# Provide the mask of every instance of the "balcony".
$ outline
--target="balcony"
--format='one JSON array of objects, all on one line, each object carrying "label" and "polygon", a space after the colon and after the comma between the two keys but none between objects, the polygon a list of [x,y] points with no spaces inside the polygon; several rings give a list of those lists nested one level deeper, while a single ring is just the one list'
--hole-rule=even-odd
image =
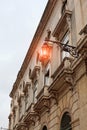
[{"label": "balcony", "polygon": [[39,120],[39,116],[38,113],[34,111],[34,105],[35,104],[31,103],[30,107],[29,107],[24,116],[23,121],[26,123],[35,125],[33,124],[35,124],[35,120],[38,118]]},{"label": "balcony", "polygon": [[50,86],[49,88],[49,92],[53,92],[51,91],[56,92],[60,93],[59,92],[61,91],[62,92],[66,89],[72,90],[74,86],[74,82],[73,71],[71,67],[71,64],[73,60],[71,58],[65,57],[63,61],[59,67],[57,69],[52,76],[53,80],[53,82]]},{"label": "balcony", "polygon": [[24,130],[22,129],[27,130],[28,130],[28,124],[24,122],[19,122],[16,126],[16,128],[14,129],[19,130]]},{"label": "balcony", "polygon": [[42,112],[46,110],[49,111],[49,99],[48,86],[44,86],[44,87],[37,96],[37,102],[34,106],[34,110],[38,112],[38,113]]}]

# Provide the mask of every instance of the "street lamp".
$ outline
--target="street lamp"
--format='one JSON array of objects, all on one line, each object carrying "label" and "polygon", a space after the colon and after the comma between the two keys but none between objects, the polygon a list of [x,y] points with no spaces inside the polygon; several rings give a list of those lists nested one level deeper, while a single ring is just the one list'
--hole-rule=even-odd
[{"label": "street lamp", "polygon": [[63,42],[59,41],[55,41],[49,40],[48,39],[44,41],[48,42],[55,43],[61,47],[63,51],[67,52],[72,56],[75,58],[78,58],[79,55],[77,51],[75,46],[68,45],[68,41],[65,45]]},{"label": "street lamp", "polygon": [[41,48],[39,52],[39,61],[41,62],[45,62],[45,63],[50,60],[51,54],[52,45],[50,45],[49,46],[48,41],[44,41],[44,43]]},{"label": "street lamp", "polygon": [[63,42],[50,40],[49,39],[45,39],[44,43],[41,48],[39,55],[39,59],[42,63],[45,59],[46,60],[48,61],[50,58],[51,52],[51,48],[52,48],[49,43],[50,41],[50,43],[54,43],[61,47],[63,51],[68,52],[72,57],[77,58],[78,58],[79,55],[76,49],[76,47],[69,45],[68,46],[68,41],[65,45]]}]

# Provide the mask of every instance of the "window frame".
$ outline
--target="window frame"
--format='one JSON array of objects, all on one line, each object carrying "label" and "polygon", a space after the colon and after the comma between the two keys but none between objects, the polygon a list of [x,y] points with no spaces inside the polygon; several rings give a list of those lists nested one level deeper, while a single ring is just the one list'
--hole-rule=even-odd
[{"label": "window frame", "polygon": [[[62,43],[66,45],[67,43],[68,45],[70,40],[69,37],[69,30],[67,30],[64,34],[61,40]],[[65,57],[69,57],[70,56],[69,52],[64,51],[63,48],[63,47],[60,48],[61,54],[61,63]]]},{"label": "window frame", "polygon": [[61,120],[60,126],[60,130],[68,130],[66,129],[71,130],[72,130],[71,120],[71,116],[69,112],[64,112],[64,113]]},{"label": "window frame", "polygon": [[38,80],[36,79],[33,84],[33,103],[36,103],[37,101],[37,94],[38,84]]}]

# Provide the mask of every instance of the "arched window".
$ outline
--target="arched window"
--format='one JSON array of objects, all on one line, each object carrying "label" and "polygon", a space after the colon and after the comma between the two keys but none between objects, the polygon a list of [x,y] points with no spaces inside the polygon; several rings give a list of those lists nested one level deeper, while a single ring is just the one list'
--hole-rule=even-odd
[{"label": "arched window", "polygon": [[42,130],[47,130],[47,127],[45,125]]},{"label": "arched window", "polygon": [[69,113],[70,112],[65,112],[62,117],[60,128],[60,130],[72,130],[71,123],[71,117]]}]

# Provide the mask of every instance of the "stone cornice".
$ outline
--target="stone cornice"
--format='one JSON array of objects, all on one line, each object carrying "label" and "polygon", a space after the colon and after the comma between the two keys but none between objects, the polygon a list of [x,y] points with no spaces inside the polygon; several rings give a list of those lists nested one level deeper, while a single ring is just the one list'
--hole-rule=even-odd
[{"label": "stone cornice", "polygon": [[20,82],[21,78],[22,78],[29,63],[34,51],[35,51],[35,49],[40,38],[43,32],[44,28],[45,28],[48,21],[50,17],[55,5],[57,1],[58,0],[49,0],[46,7],[41,19],[36,31],[36,32],[31,43],[27,53],[25,57],[24,61],[19,72],[16,80],[13,86],[12,90],[10,94],[10,97],[13,97],[15,91]]}]

